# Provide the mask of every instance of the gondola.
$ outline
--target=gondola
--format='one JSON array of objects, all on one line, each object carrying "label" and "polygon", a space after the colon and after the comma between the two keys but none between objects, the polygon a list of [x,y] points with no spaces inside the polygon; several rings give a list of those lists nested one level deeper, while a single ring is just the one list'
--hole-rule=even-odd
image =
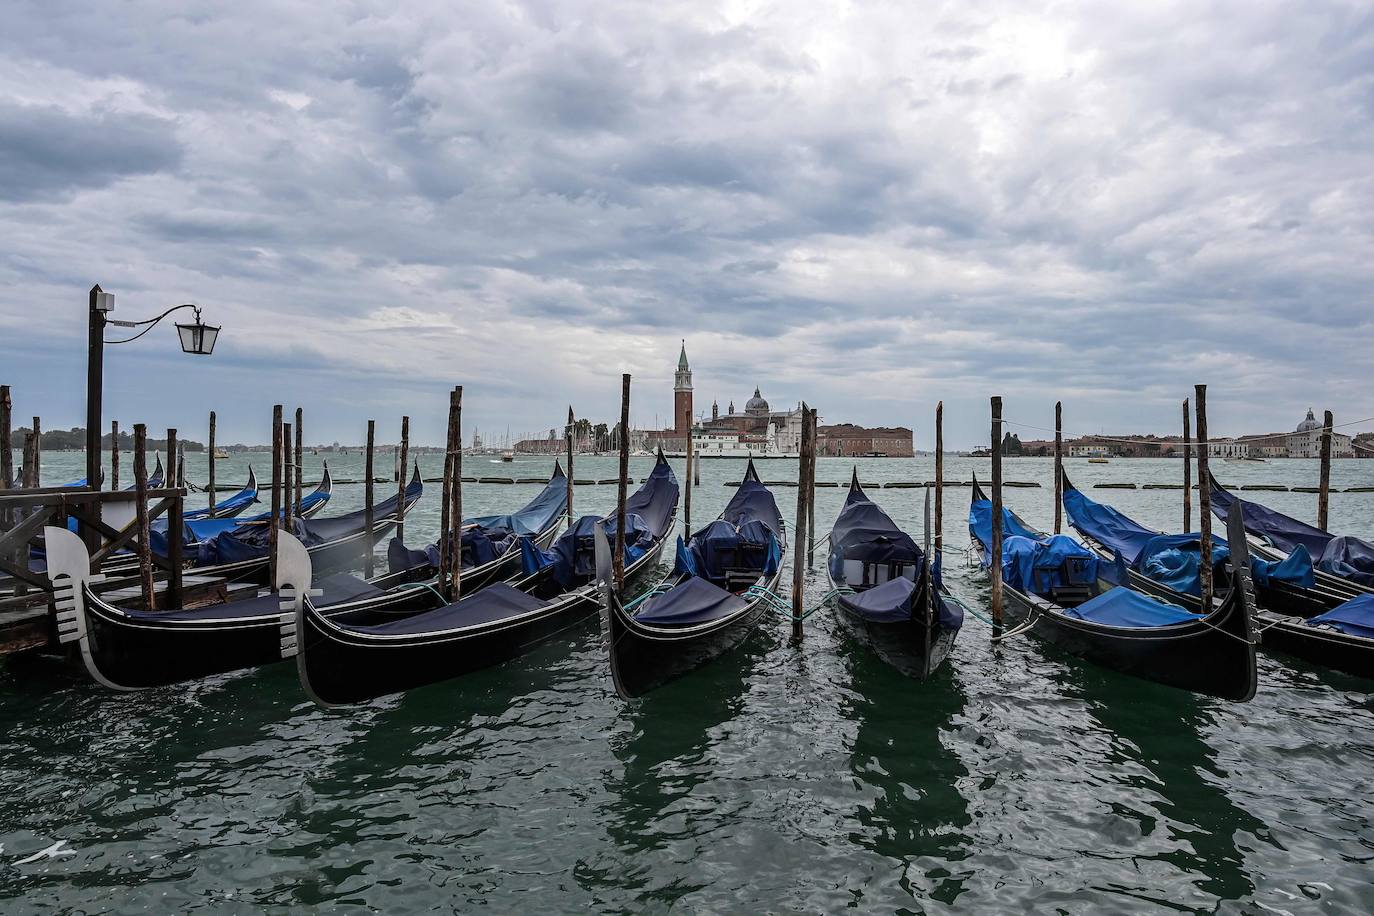
[{"label": "gondola", "polygon": [[248,480],[246,485],[240,490],[210,507],[183,512],[183,519],[188,522],[209,518],[219,519],[236,518],[258,501],[259,487],[254,470],[250,464],[248,471]]},{"label": "gondola", "polygon": [[[116,689],[141,689],[280,661],[280,597],[268,595],[200,608],[151,611],[112,606],[95,594],[92,587],[106,577],[90,577],[89,560],[81,543],[62,538],[67,547],[51,574],[58,589],[66,579],[69,601],[59,604],[59,640],[78,643],[88,671],[97,682]],[[433,588],[406,584],[388,586],[340,573],[316,581],[319,592],[312,598],[322,614],[358,621],[385,621],[431,609],[442,604]],[[73,592],[71,582],[83,583]]]},{"label": "gondola", "polygon": [[961,607],[946,600],[940,582],[940,558],[932,553],[929,542],[929,489],[926,493],[926,542],[924,551],[862,490],[855,468],[845,502],[828,538],[830,547],[827,570],[839,622],[847,631],[904,674],[923,680],[934,674],[951,649],[964,620]]},{"label": "gondola", "polygon": [[[1292,549],[1286,556],[1271,548],[1269,559],[1256,553],[1250,560],[1256,595],[1255,620],[1265,647],[1359,677],[1374,678],[1374,594],[1349,597],[1324,587],[1315,574],[1310,554],[1303,541],[1291,541]],[[1064,478],[1064,506],[1070,523],[1103,560],[1112,561],[1119,553],[1133,587],[1193,610],[1200,606],[1198,579],[1200,552],[1196,535],[1164,535],[1146,528],[1110,506],[1089,499]],[[1228,511],[1239,502],[1241,519],[1252,517],[1251,505],[1226,494]],[[1223,561],[1230,551],[1227,540],[1215,539],[1214,561]]]},{"label": "gondola", "polygon": [[[1244,517],[1253,552],[1267,559],[1280,559],[1302,546],[1313,559],[1317,585],[1323,589],[1347,599],[1374,593],[1374,544],[1349,536],[1341,537],[1248,500],[1244,504]],[[1208,470],[1213,513],[1226,513],[1237,498],[1218,483]]]},{"label": "gondola", "polygon": [[[615,525],[614,514],[603,518],[586,516],[565,532],[548,555],[536,550],[528,538],[521,543],[527,577],[520,583],[496,583],[437,609],[387,622],[358,622],[322,614],[308,593],[312,573],[297,541],[283,539],[280,568],[284,568],[297,596],[293,614],[282,616],[282,652],[295,652],[302,687],[315,702],[326,707],[354,703],[450,679],[523,654],[533,646],[575,626],[596,613],[600,598],[596,582],[595,537]],[[680,487],[662,451],[655,467],[642,487],[626,503],[626,574],[631,577],[654,567],[674,525]]]},{"label": "gondola", "polygon": [[[1252,622],[1252,595],[1248,557],[1243,546],[1234,552],[1230,566],[1231,587],[1210,614],[1200,615],[1118,584],[1120,570],[1101,562],[1095,553],[1065,535],[1042,536],[1009,510],[1003,508],[1003,556],[995,568],[991,561],[992,505],[974,480],[969,516],[972,546],[990,577],[1001,574],[1008,607],[1029,628],[1074,655],[1121,672],[1195,692],[1240,702],[1251,700],[1256,688],[1255,635]],[[1230,529],[1242,531],[1238,512],[1227,522]]]},{"label": "gondola", "polygon": [[637,697],[686,673],[739,644],[768,609],[781,576],[787,533],[772,493],[761,483],[751,458],[741,484],[719,518],[684,540],[679,537],[673,573],[657,586],[624,605],[607,580],[603,624],[615,689],[624,698]]},{"label": "gondola", "polygon": [[[567,478],[557,460],[549,480],[539,494],[514,513],[467,518],[462,526],[461,573],[460,583],[463,594],[468,594],[506,577],[521,564],[522,543],[527,541],[539,549],[546,549],[552,541],[567,510]],[[372,580],[380,588],[391,588],[405,583],[432,580],[438,573],[439,552],[437,543],[421,549],[408,549],[399,538],[393,538],[388,546],[388,573]]]}]

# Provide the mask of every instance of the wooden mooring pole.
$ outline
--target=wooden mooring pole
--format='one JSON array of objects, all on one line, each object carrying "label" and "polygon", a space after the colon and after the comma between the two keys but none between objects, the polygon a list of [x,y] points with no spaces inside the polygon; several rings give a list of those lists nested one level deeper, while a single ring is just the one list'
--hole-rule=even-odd
[{"label": "wooden mooring pole", "polygon": [[943,486],[943,402],[939,401],[937,405],[935,415],[935,469],[934,492],[934,550],[937,557],[941,556],[943,544],[943,517],[942,508]]},{"label": "wooden mooring pole", "polygon": [[292,439],[292,423],[282,422],[282,462],[283,470],[282,481],[283,485],[282,530],[290,532],[294,530],[293,522],[294,512],[294,505],[292,497],[293,460]]},{"label": "wooden mooring pole", "polygon": [[1196,413],[1197,454],[1197,470],[1199,494],[1200,540],[1200,567],[1202,614],[1210,613],[1214,591],[1212,557],[1212,520],[1210,490],[1210,476],[1208,471],[1209,445],[1206,411],[1206,384],[1197,384],[1195,388],[1194,400]]},{"label": "wooden mooring pole", "polygon": [[135,547],[138,560],[142,596],[145,608],[150,611],[156,609],[155,592],[150,547],[150,526],[148,501],[147,434],[145,424],[134,424],[134,464],[137,536]]},{"label": "wooden mooring pole", "polygon": [[630,408],[631,374],[626,373],[622,375],[622,396],[619,432],[619,473],[615,539],[612,558],[614,579],[617,595],[623,600],[625,588],[625,577],[624,562],[627,484],[629,469],[630,435],[628,431]]},{"label": "wooden mooring pole", "polygon": [[1192,506],[1192,464],[1194,460],[1192,449],[1190,403],[1186,397],[1182,403],[1183,427],[1183,446],[1184,454],[1183,471],[1183,532],[1191,532]]},{"label": "wooden mooring pole", "polygon": [[[407,472],[409,460],[408,444],[409,436],[409,416],[402,416],[398,466],[398,506],[403,508],[405,501],[405,494],[408,477]],[[398,519],[395,531],[395,538],[404,543],[404,513]]]},{"label": "wooden mooring pole", "polygon": [[[116,491],[120,489],[119,427],[118,421],[111,420],[111,470],[110,491]],[[95,489],[102,489],[99,483],[92,483],[88,481],[88,487]]]},{"label": "wooden mooring pole", "polygon": [[207,488],[208,504],[212,518],[214,515],[214,508],[216,504],[216,463],[215,459],[216,445],[217,420],[215,411],[209,411],[208,458],[208,466],[207,473],[208,477]]},{"label": "wooden mooring pole", "polygon": [[0,385],[0,489],[8,489],[15,485],[12,449],[12,410],[11,389],[9,385]]},{"label": "wooden mooring pole", "polygon": [[686,465],[684,471],[684,482],[685,486],[684,501],[684,541],[691,537],[691,509],[693,485],[692,478],[694,460],[693,447],[693,437],[690,427],[687,432],[686,451]]},{"label": "wooden mooring pole", "polygon": [[24,434],[23,453],[22,486],[27,489],[39,486],[35,479],[35,466],[36,438],[31,429]]},{"label": "wooden mooring pole", "polygon": [[[31,486],[36,487],[41,487],[41,418],[35,415],[32,419],[32,426],[34,442],[33,447],[32,461]],[[88,480],[88,486],[92,484]]]},{"label": "wooden mooring pole", "polygon": [[807,509],[807,570],[815,569],[816,565],[816,440],[818,436],[816,432],[816,408],[811,408],[811,458],[807,462],[807,498],[811,503],[811,508]]},{"label": "wooden mooring pole", "polygon": [[807,404],[802,402],[802,426],[799,453],[797,505],[794,544],[792,594],[792,634],[794,639],[801,639],[803,635],[804,591],[804,556],[806,543],[805,534],[807,527],[811,491],[807,485],[809,469],[808,464],[812,443],[811,428],[812,414]]},{"label": "wooden mooring pole", "polygon": [[[364,578],[371,578],[373,574],[374,544],[373,540],[375,503],[374,465],[375,453],[375,420],[369,419],[367,423],[365,466],[364,517],[366,531],[364,561]],[[398,505],[398,512],[402,509]]]},{"label": "wooden mooring pole", "polygon": [[1063,447],[1062,424],[1062,402],[1057,401],[1055,405],[1054,478],[1054,534],[1062,534],[1063,496]]},{"label": "wooden mooring pole", "polygon": [[567,528],[571,530],[574,523],[574,456],[575,418],[573,408],[569,404],[566,435],[567,462],[566,477],[566,510]]},{"label": "wooden mooring pole", "polygon": [[993,636],[1001,636],[1003,621],[1002,547],[1003,535],[1002,470],[1002,398],[994,395],[991,399],[991,462],[992,487],[991,510],[991,555],[990,559],[991,585],[991,608],[993,623]]},{"label": "wooden mooring pole", "polygon": [[303,408],[297,407],[295,414],[294,434],[295,438],[294,459],[294,501],[298,517],[303,496]]},{"label": "wooden mooring pole", "polygon": [[272,434],[272,469],[271,520],[269,526],[269,577],[268,588],[276,590],[276,580],[278,532],[283,520],[282,511],[282,460],[283,438],[282,405],[278,404],[273,407]]},{"label": "wooden mooring pole", "polygon": [[[181,494],[174,497],[167,511],[168,562],[170,567],[165,606],[170,609],[182,607],[183,589],[184,482],[184,470],[174,472],[173,486],[182,490]],[[181,464],[177,430],[171,427],[167,431],[168,453],[175,463],[171,466],[175,469],[184,468]]]},{"label": "wooden mooring pole", "polygon": [[1325,531],[1329,526],[1329,499],[1334,417],[1332,411],[1328,410],[1324,412],[1324,424],[1321,435],[1320,446],[1320,462],[1317,519],[1317,527]]},{"label": "wooden mooring pole", "polygon": [[464,525],[462,491],[462,475],[463,441],[461,420],[463,385],[458,385],[453,389],[454,419],[454,453],[451,519],[453,528],[453,592],[456,599],[462,597],[462,534]]},{"label": "wooden mooring pole", "polygon": [[456,389],[450,391],[448,418],[446,433],[441,495],[441,511],[439,544],[440,560],[438,573],[440,589],[446,601],[451,602],[456,599],[452,586],[452,572],[454,551],[451,520],[452,496],[452,489],[455,483],[454,476],[454,438],[456,403]]}]

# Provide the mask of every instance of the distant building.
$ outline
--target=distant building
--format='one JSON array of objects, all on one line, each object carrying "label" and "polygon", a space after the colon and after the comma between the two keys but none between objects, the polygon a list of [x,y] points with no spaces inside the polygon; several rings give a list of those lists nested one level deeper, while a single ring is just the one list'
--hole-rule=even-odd
[{"label": "distant building", "polygon": [[1208,446],[1208,456],[1224,458],[1246,458],[1251,457],[1251,445],[1249,441],[1242,439],[1223,438],[1219,439],[1209,439]]},{"label": "distant building", "polygon": [[905,427],[882,427],[870,428],[847,423],[817,427],[817,453],[822,456],[836,456],[851,457],[866,456],[889,457],[910,457],[914,454],[912,429]]},{"label": "distant building", "polygon": [[[1314,417],[1314,411],[1309,408],[1305,419],[1299,423],[1295,431],[1287,436],[1287,447],[1288,457],[1299,458],[1319,458],[1321,454],[1321,444],[1323,424]],[[1333,457],[1355,457],[1351,437],[1333,431],[1331,438],[1331,452]]]}]

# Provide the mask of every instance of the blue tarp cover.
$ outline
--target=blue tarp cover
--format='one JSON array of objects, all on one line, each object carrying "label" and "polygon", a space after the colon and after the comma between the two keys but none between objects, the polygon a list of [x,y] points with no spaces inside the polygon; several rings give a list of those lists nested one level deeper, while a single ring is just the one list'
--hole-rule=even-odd
[{"label": "blue tarp cover", "polygon": [[[1248,533],[1259,536],[1283,552],[1289,553],[1300,544],[1306,547],[1311,556],[1320,557],[1329,541],[1333,538],[1332,534],[1270,509],[1246,499],[1243,503],[1243,520]],[[1212,477],[1210,496],[1213,513],[1224,521],[1236,499],[1234,495],[1218,485]]]},{"label": "blue tarp cover", "polygon": [[[626,512],[640,517],[656,540],[666,536],[671,526],[674,512],[679,500],[679,487],[674,474],[666,459],[660,456],[645,483],[626,500]],[[613,511],[609,517],[615,517]]]},{"label": "blue tarp cover", "polygon": [[916,565],[920,569],[924,564],[923,554],[911,537],[901,530],[891,518],[856,485],[852,485],[847,499],[831,531],[829,567],[832,579],[838,584],[855,585],[847,582],[844,572],[845,560],[857,560],[864,563],[883,564],[899,563]]},{"label": "blue tarp cover", "polygon": [[1281,582],[1308,589],[1315,585],[1315,575],[1313,561],[1305,546],[1299,544],[1288,556],[1280,560],[1267,561],[1257,556],[1251,556],[1252,575],[1259,586],[1268,586],[1273,582]]},{"label": "blue tarp cover", "polygon": [[691,559],[690,567],[677,570],[723,583],[727,570],[755,570],[761,575],[771,576],[781,563],[781,547],[773,531],[762,521],[756,519],[744,520],[738,527],[723,519],[717,519],[693,535],[687,549]]},{"label": "blue tarp cover", "polygon": [[[1002,573],[1004,581],[1023,593],[1048,596],[1050,589],[1070,585],[1094,585],[1098,577],[1098,560],[1095,554],[1069,537],[1062,534],[1039,540],[1018,535],[1006,538],[1003,543]],[[1073,573],[1066,573],[1066,568],[1073,569]]]},{"label": "blue tarp cover", "polygon": [[[1174,535],[1156,535],[1142,548],[1135,567],[1149,578],[1178,592],[1197,596],[1201,596],[1201,543],[1199,534],[1186,533]],[[1223,540],[1214,538],[1212,546],[1214,581],[1222,581],[1223,572],[1217,567],[1229,558],[1229,548]]]},{"label": "blue tarp cover", "polygon": [[474,525],[499,539],[499,533],[508,533],[520,536],[535,536],[544,531],[567,509],[567,480],[559,465],[550,480],[538,495],[517,512],[505,515],[491,515],[465,519],[465,525]]},{"label": "blue tarp cover", "polygon": [[1323,551],[1317,563],[1318,568],[1326,572],[1365,586],[1374,587],[1374,546],[1360,539],[1347,536],[1332,538]]},{"label": "blue tarp cover", "polygon": [[[587,515],[578,519],[572,528],[560,535],[549,551],[540,550],[529,538],[522,539],[521,549],[522,569],[526,576],[546,566],[554,566],[554,578],[566,589],[591,581],[595,575],[595,550],[594,533],[596,525],[604,521],[599,516]],[[640,516],[631,514],[626,516],[625,561],[627,566],[644,555],[653,545],[657,539]],[[613,545],[616,532],[616,520],[613,516],[605,521],[605,531],[608,539]]]},{"label": "blue tarp cover", "polygon": [[1114,588],[1076,607],[1066,609],[1062,612],[1068,616],[1099,624],[1118,627],[1144,628],[1159,627],[1202,619],[1202,615],[1194,614],[1174,605],[1164,603],[1138,592],[1125,588]]},{"label": "blue tarp cover", "polygon": [[739,612],[749,606],[750,602],[702,578],[691,576],[667,593],[649,600],[634,612],[635,619],[645,623],[660,626],[690,626],[728,617]]},{"label": "blue tarp cover", "polygon": [[1114,550],[1120,552],[1130,566],[1136,565],[1142,550],[1149,541],[1158,536],[1159,532],[1145,528],[1112,507],[1095,502],[1078,490],[1070,489],[1064,493],[1063,502],[1071,525],[1083,535],[1101,544],[1110,551]]},{"label": "blue tarp cover", "polygon": [[721,514],[721,519],[737,527],[748,521],[757,521],[763,523],[776,537],[781,538],[783,527],[783,519],[770,490],[756,479],[746,479],[741,484]]},{"label": "blue tarp cover", "polygon": [[913,612],[912,601],[917,588],[916,583],[903,577],[894,579],[852,595],[842,595],[839,599],[840,604],[858,616],[877,623],[895,623],[909,620]]},{"label": "blue tarp cover", "polygon": [[1349,635],[1370,639],[1374,639],[1374,595],[1360,595],[1323,614],[1307,619],[1306,625],[1314,627],[1327,626]]},{"label": "blue tarp cover", "polygon": [[542,601],[506,583],[495,583],[444,607],[380,624],[349,626],[345,628],[355,632],[382,635],[417,635],[500,621],[520,616],[547,606],[547,602]]},{"label": "blue tarp cover", "polygon": [[[214,511],[216,515],[239,511],[256,502],[258,494],[257,487],[243,489],[216,504]],[[188,522],[208,518],[211,514],[211,510],[207,507],[184,513],[183,519]]]},{"label": "blue tarp cover", "polygon": [[[992,507],[990,499],[982,499],[971,502],[969,513],[969,523],[970,529],[983,545],[986,553],[990,551],[992,535]],[[1007,538],[1017,536],[1038,540],[1041,535],[1023,524],[1011,511],[1003,506],[1003,535],[1004,545]]]}]

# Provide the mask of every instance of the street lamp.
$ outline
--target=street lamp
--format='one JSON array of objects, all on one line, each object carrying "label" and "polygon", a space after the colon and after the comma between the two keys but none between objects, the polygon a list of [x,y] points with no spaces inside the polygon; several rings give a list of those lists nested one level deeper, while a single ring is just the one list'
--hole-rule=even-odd
[{"label": "street lamp", "polygon": [[[87,476],[88,485],[98,488],[101,477],[101,454],[100,443],[102,424],[103,373],[103,352],[106,344],[113,345],[134,342],[174,312],[188,308],[194,310],[194,321],[190,323],[177,323],[176,328],[183,352],[195,355],[211,355],[221,327],[203,324],[200,307],[189,303],[172,307],[153,318],[141,321],[123,321],[107,317],[114,308],[114,294],[105,291],[97,284],[89,291],[88,371],[86,440]],[[123,328],[143,328],[130,337],[107,341],[104,336],[105,328],[110,325]],[[92,528],[85,526],[88,546],[93,552],[99,545],[99,534]]]}]

